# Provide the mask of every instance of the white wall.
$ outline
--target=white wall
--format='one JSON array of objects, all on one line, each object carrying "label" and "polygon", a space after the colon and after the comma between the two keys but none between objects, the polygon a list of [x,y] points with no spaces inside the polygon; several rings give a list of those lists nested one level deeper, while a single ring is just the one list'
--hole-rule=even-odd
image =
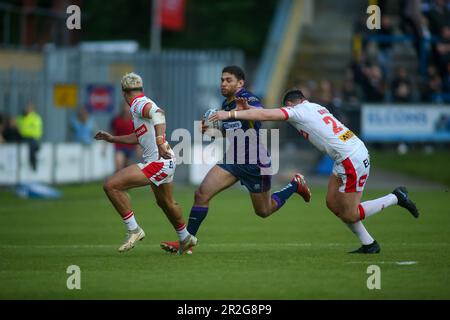
[{"label": "white wall", "polygon": [[38,154],[38,166],[36,171],[33,171],[29,165],[28,154],[28,145],[24,144],[4,144],[0,145],[0,185],[15,185],[19,183],[34,182],[39,182],[53,184],[57,184],[96,181],[103,179],[114,172],[114,146],[108,143],[96,141],[90,147],[75,143],[43,143]]}]

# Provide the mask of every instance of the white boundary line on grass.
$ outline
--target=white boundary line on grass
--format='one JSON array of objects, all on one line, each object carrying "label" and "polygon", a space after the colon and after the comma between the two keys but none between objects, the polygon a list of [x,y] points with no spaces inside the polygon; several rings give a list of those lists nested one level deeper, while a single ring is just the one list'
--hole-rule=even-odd
[{"label": "white boundary line on grass", "polygon": [[406,265],[414,265],[418,264],[418,261],[350,261],[345,263],[346,264],[369,264],[367,265],[376,264],[387,264]]}]

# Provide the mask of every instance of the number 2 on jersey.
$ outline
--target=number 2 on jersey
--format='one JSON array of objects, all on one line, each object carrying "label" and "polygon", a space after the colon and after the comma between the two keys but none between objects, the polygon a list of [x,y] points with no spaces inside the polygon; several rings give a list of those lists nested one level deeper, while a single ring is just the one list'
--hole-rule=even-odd
[{"label": "number 2 on jersey", "polygon": [[330,124],[331,122],[333,129],[333,133],[336,134],[337,134],[343,130],[343,128],[337,125],[336,121],[331,116],[327,116],[323,118],[323,120],[326,124]]}]

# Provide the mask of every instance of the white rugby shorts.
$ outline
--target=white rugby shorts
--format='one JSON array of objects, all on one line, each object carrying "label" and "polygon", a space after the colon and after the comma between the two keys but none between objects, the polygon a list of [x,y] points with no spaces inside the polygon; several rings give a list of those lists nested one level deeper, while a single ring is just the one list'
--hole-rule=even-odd
[{"label": "white rugby shorts", "polygon": [[333,169],[333,174],[338,177],[340,182],[339,191],[343,193],[349,193],[363,191],[364,187],[369,176],[370,168],[370,160],[368,150],[364,147],[357,149],[359,150],[341,162],[335,162]]},{"label": "white rugby shorts", "polygon": [[141,170],[152,183],[158,186],[165,183],[169,183],[173,181],[176,166],[175,159],[162,159],[147,163],[137,163]]}]

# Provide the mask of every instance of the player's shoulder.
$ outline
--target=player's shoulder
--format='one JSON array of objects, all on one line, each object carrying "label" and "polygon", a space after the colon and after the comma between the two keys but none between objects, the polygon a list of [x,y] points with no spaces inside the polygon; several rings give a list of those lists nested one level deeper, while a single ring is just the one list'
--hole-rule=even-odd
[{"label": "player's shoulder", "polygon": [[253,106],[262,107],[262,105],[259,97],[248,90],[244,88],[237,93],[236,92],[236,97],[241,98],[245,98],[248,102],[249,104]]},{"label": "player's shoulder", "polygon": [[147,104],[152,103],[152,100],[145,96],[145,95],[141,95],[136,97],[132,100],[130,110],[133,115],[142,116],[143,112],[144,109]]},{"label": "player's shoulder", "polygon": [[236,97],[240,97],[248,99],[250,101],[260,101],[259,97],[258,96],[254,94],[250,91],[244,88],[238,92],[236,93]]},{"label": "player's shoulder", "polygon": [[318,110],[325,108],[315,103],[313,103],[307,100],[305,100],[300,103],[296,105],[282,107],[281,109],[288,113],[290,118],[295,119],[301,119],[308,118],[311,114],[315,114]]},{"label": "player's shoulder", "polygon": [[314,102],[311,102],[307,100],[305,100],[300,103],[292,107],[297,110],[315,110],[326,109],[325,107],[321,105]]}]

